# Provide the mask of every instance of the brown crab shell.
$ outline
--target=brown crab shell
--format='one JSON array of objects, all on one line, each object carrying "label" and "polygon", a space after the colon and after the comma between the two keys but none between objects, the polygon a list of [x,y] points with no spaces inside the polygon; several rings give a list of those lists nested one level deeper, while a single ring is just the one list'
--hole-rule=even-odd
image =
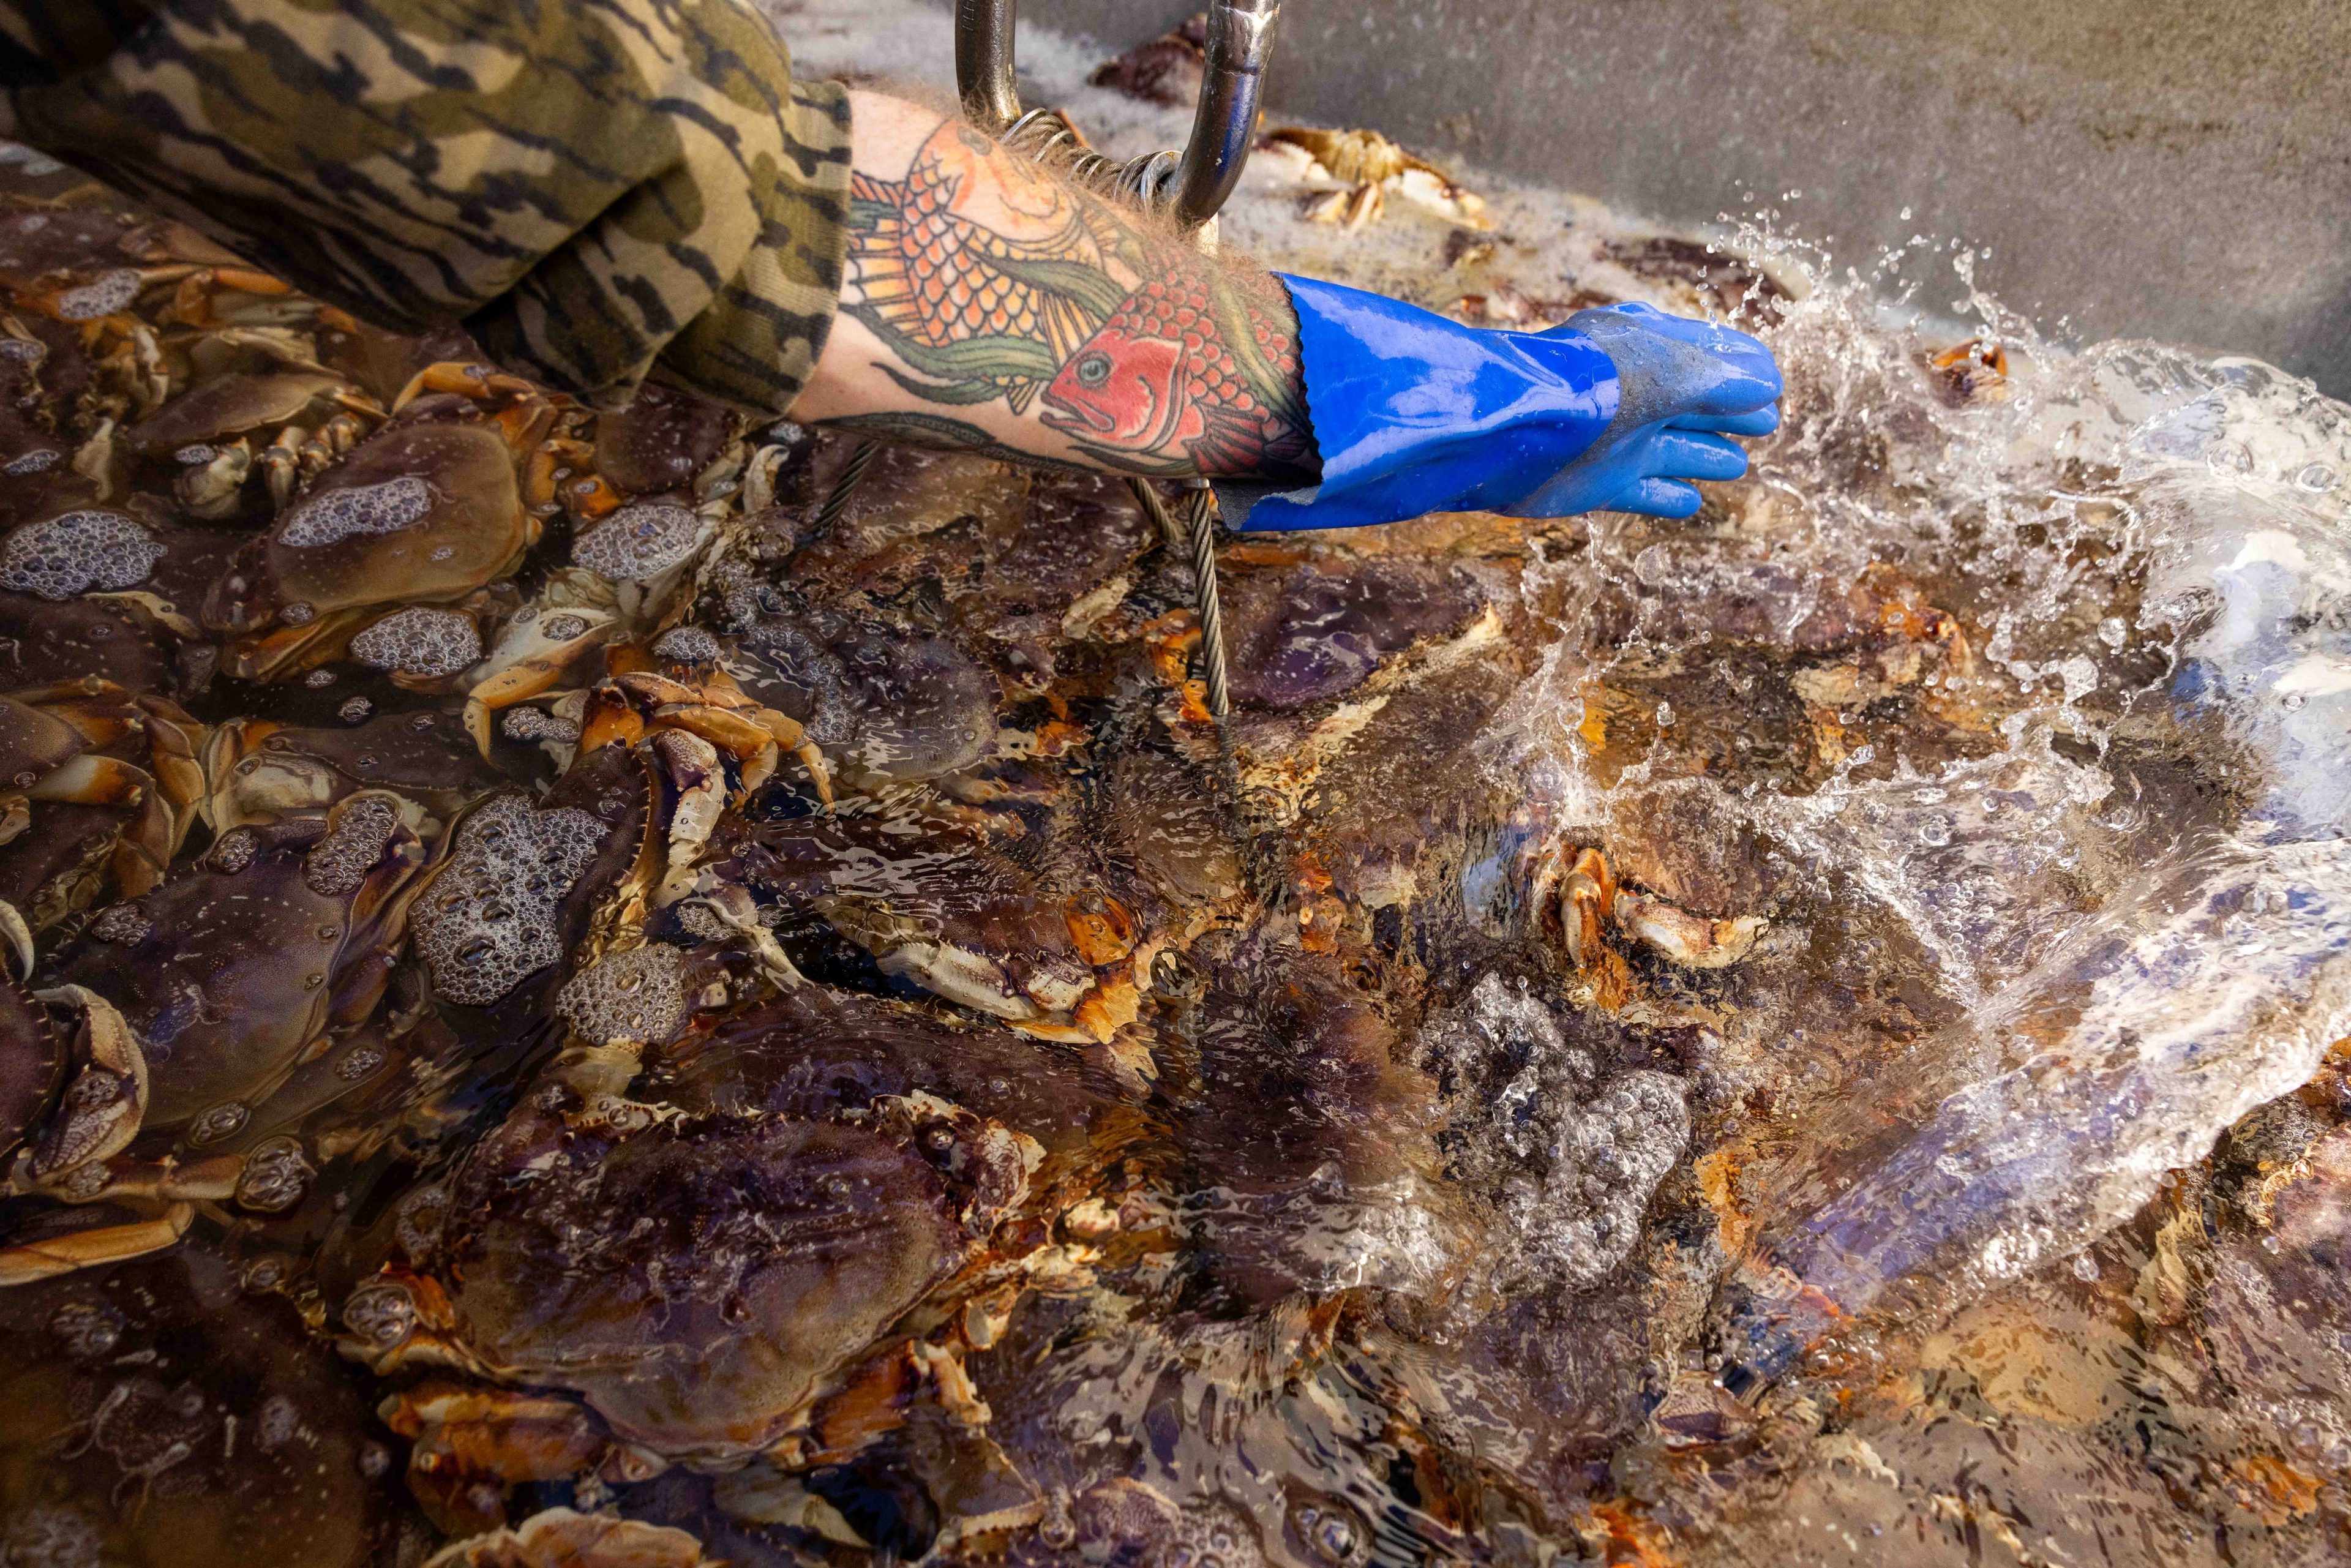
[{"label": "brown crab shell", "polygon": [[[499,426],[459,418],[474,405],[454,396],[419,399],[402,416],[319,476],[279,520],[253,560],[242,560],[216,583],[204,606],[204,622],[217,631],[244,633],[282,621],[297,643],[323,622],[372,607],[458,600],[511,568],[532,537],[511,446]],[[377,533],[356,528],[332,539],[303,546],[286,542],[289,528],[335,494],[414,478],[425,482],[430,504],[413,522]],[[270,650],[256,649],[246,660],[266,667]]]},{"label": "brown crab shell", "polygon": [[209,812],[215,832],[296,811],[323,810],[347,795],[362,789],[389,789],[445,823],[506,780],[483,761],[463,729],[441,714],[427,710],[412,713],[385,713],[347,728],[293,727],[261,718],[236,718],[213,731],[205,753],[205,770],[212,786]]},{"label": "brown crab shell", "polygon": [[569,1127],[541,1093],[470,1154],[454,1190],[446,1267],[464,1337],[475,1354],[508,1377],[577,1390],[619,1435],[666,1455],[740,1455],[772,1444],[797,1423],[828,1378],[847,1366],[960,1262],[967,1244],[947,1186],[908,1140],[870,1128],[771,1118],[675,1130],[663,1124],[620,1137]]},{"label": "brown crab shell", "polygon": [[63,959],[62,976],[115,1002],[146,1047],[151,1069],[150,1129],[168,1129],[201,1120],[189,1135],[198,1145],[241,1132],[251,1108],[284,1081],[332,1025],[365,1018],[383,993],[424,856],[415,835],[400,821],[398,797],[373,790],[345,798],[326,813],[225,833],[209,852],[129,905],[113,941],[93,935]]},{"label": "brown crab shell", "polygon": [[346,387],[340,378],[324,372],[289,370],[272,372],[232,371],[198,383],[164,404],[126,433],[131,449],[141,456],[167,458],[189,445],[210,444],[256,433],[266,438],[278,427],[314,416]]},{"label": "brown crab shell", "polygon": [[725,448],[735,429],[735,416],[716,402],[654,382],[646,382],[628,407],[600,416],[595,426],[594,471],[622,494],[638,495],[667,491],[688,486]]}]

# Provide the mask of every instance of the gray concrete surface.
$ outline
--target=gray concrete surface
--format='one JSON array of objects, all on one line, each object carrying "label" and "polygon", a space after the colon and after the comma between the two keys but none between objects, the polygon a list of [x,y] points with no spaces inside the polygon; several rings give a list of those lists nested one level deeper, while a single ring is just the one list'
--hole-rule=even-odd
[{"label": "gray concrete surface", "polygon": [[[1794,188],[1800,228],[1852,261],[1917,232],[1990,247],[1979,278],[2009,305],[2088,339],[2142,335],[2266,359],[2351,396],[2351,3],[2322,0],[1286,0],[1269,99],[1278,113],[1377,127],[1435,153],[1585,191],[1627,211],[1688,225]],[[1155,35],[1195,7],[1188,0],[1029,0],[1027,17],[1118,47]]]}]

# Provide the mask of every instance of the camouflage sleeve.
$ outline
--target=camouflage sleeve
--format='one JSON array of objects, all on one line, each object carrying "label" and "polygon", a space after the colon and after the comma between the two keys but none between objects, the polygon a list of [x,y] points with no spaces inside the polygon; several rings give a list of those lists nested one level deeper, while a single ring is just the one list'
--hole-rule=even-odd
[{"label": "camouflage sleeve", "polygon": [[794,81],[786,48],[741,0],[0,0],[0,74],[14,135],[193,225],[316,296],[390,329],[413,333],[461,322],[502,365],[604,407],[625,402],[648,371],[760,413],[781,413],[811,371],[837,307],[846,242],[850,128],[846,95],[836,84]]}]

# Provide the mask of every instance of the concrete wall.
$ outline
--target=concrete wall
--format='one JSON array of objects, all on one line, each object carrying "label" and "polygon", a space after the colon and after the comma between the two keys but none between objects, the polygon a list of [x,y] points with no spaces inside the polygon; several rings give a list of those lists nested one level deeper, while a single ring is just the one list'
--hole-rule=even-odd
[{"label": "concrete wall", "polygon": [[[1957,236],[1991,249],[1979,278],[2008,304],[2095,338],[2136,334],[2260,356],[2351,396],[2351,2],[2333,0],[1286,0],[1270,98],[1277,112],[1378,127],[1433,152],[1589,192],[1626,211],[1690,224],[1793,188],[1802,230],[1855,261],[1914,233]],[[1029,0],[1029,18],[1120,46],[1155,35],[1195,7],[1190,0]]]}]

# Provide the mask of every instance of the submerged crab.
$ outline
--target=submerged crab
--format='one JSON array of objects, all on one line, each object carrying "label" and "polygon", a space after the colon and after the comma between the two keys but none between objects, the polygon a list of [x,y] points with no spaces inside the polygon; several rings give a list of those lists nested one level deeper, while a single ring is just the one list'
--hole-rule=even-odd
[{"label": "submerged crab", "polygon": [[[341,1305],[345,1353],[380,1370],[444,1368],[474,1382],[427,1381],[392,1403],[389,1419],[415,1441],[410,1485],[430,1512],[456,1528],[491,1521],[506,1485],[590,1473],[637,1480],[679,1460],[738,1473],[739,1510],[756,1517],[800,1487],[788,1479],[835,1462],[906,1423],[911,1403],[946,1412],[949,1441],[986,1442],[961,1358],[987,1343],[1029,1270],[1051,1263],[1050,1204],[1083,1169],[1096,1092],[1010,1036],[950,1030],[883,1003],[831,1000],[806,989],[727,1018],[705,1018],[679,982],[697,956],[659,946],[622,953],[585,972],[572,995],[573,1042],[448,1179],[411,1197],[402,1253]],[[529,1385],[573,1391],[580,1405],[521,1393]],[[607,967],[628,970],[634,987],[599,982]]]},{"label": "submerged crab", "polygon": [[262,1558],[337,1568],[384,1568],[401,1558],[402,1523],[383,1488],[392,1454],[368,1427],[363,1401],[287,1303],[244,1291],[229,1263],[189,1247],[172,1254],[0,1292],[0,1538],[12,1563],[56,1564],[172,1563],[196,1568],[231,1568]]},{"label": "submerged crab", "polygon": [[[231,829],[205,855],[141,896],[110,906],[58,962],[68,999],[84,1010],[82,1066],[10,1173],[16,1192],[67,1205],[165,1206],[163,1216],[184,1228],[190,1199],[231,1199],[265,1213],[298,1202],[315,1168],[298,1140],[247,1138],[256,1123],[275,1127],[289,1116],[268,1103],[308,1064],[332,1058],[324,1084],[305,1082],[301,1112],[375,1073],[388,1055],[381,1044],[351,1034],[376,1011],[400,948],[423,852],[392,795],[365,790],[339,801],[323,815]],[[48,1242],[21,1267],[46,1270],[137,1254],[172,1239],[162,1220],[84,1227]],[[7,1049],[20,1059],[40,1045],[22,1029]]]},{"label": "submerged crab", "polygon": [[480,630],[457,603],[511,570],[538,533],[539,519],[528,505],[521,471],[557,418],[554,407],[528,384],[471,365],[448,364],[420,371],[413,394],[374,434],[319,474],[214,586],[204,608],[206,624],[231,636],[225,665],[246,678],[283,679],[338,655],[391,612],[409,619],[379,633],[381,667],[430,677],[460,673],[481,659]]}]

